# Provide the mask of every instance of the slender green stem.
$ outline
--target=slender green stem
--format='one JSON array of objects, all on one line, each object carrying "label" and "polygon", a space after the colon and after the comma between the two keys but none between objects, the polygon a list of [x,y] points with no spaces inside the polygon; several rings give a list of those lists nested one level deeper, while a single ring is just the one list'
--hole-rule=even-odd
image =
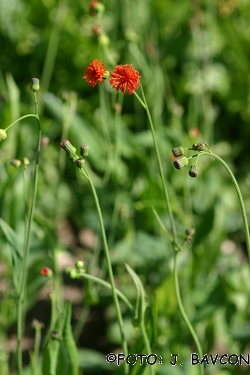
[{"label": "slender green stem", "polygon": [[28,268],[28,262],[29,248],[31,229],[34,213],[37,192],[38,172],[39,158],[41,137],[40,118],[39,120],[37,104],[36,95],[34,91],[35,107],[36,115],[28,115],[24,116],[12,123],[9,127],[13,125],[18,121],[28,117],[34,117],[37,119],[38,127],[38,136],[37,145],[36,162],[33,183],[33,188],[31,200],[31,204],[30,211],[28,215],[28,219],[25,239],[24,246],[23,256],[20,274],[19,279],[19,288],[17,292],[18,297],[17,310],[17,347],[18,369],[18,375],[23,375],[22,356],[22,348],[21,344],[23,327],[23,304],[25,288],[26,281]]},{"label": "slender green stem", "polygon": [[[180,294],[179,284],[178,277],[178,271],[177,262],[178,252],[175,252],[174,263],[174,276],[175,288],[178,305],[179,308],[182,316],[192,336],[196,345],[199,356],[199,359],[203,357],[201,346],[198,337],[195,332],[192,325],[187,316],[183,306]],[[202,364],[200,367],[200,375],[204,375],[204,368]]]},{"label": "slender green stem", "polygon": [[[177,243],[177,239],[175,225],[173,216],[169,197],[167,187],[165,182],[163,170],[160,156],[152,120],[146,100],[142,86],[141,87],[142,96],[144,102],[142,102],[138,95],[135,93],[136,96],[145,109],[148,117],[149,122],[152,135],[158,163],[161,179],[166,201],[167,206],[169,213],[171,226],[173,235],[172,241],[173,248],[180,250],[181,248]],[[175,251],[174,260],[174,278],[176,294],[179,308],[182,316],[195,342],[200,358],[202,358],[202,351],[200,343],[198,338],[193,328],[191,323],[188,318],[183,306],[181,299],[178,278],[177,260],[178,252],[179,251]],[[200,368],[200,375],[204,375],[204,368],[202,365]],[[167,232],[163,224],[163,227],[168,237],[172,235]],[[156,210],[154,213],[156,214]]]},{"label": "slender green stem", "polygon": [[56,7],[56,13],[54,19],[54,23],[50,35],[47,52],[46,54],[45,61],[42,74],[41,83],[41,88],[42,88],[40,96],[41,107],[40,109],[42,112],[43,108],[44,102],[43,98],[45,93],[49,90],[50,83],[54,68],[60,40],[61,31],[65,17],[67,13],[68,8],[67,4],[67,0],[62,0],[64,1],[60,1]]},{"label": "slender green stem", "polygon": [[[104,249],[105,258],[106,260],[108,273],[111,285],[112,295],[114,302],[119,326],[121,337],[122,346],[125,357],[128,355],[128,349],[124,331],[123,321],[121,312],[115,286],[114,277],[110,258],[108,246],[106,236],[101,210],[98,197],[94,186],[91,178],[88,173],[87,169],[83,166],[79,171],[81,172],[88,181],[93,195],[98,215],[99,222],[100,226]],[[127,365],[125,365],[124,369],[126,375],[130,372]]]},{"label": "slender green stem", "polygon": [[[147,333],[145,327],[144,322],[144,318],[140,323],[140,327],[142,334],[146,347],[147,353],[152,353],[151,345],[150,344]],[[149,366],[149,371],[151,375],[155,375],[155,373],[154,366]]]},{"label": "slender green stem", "polygon": [[76,345],[78,341],[83,329],[84,323],[85,323],[88,316],[90,310],[90,306],[84,301],[84,305],[73,332],[74,339],[76,343]]},{"label": "slender green stem", "polygon": [[154,207],[152,205],[152,210],[160,226],[161,227],[168,238],[169,240],[172,244],[175,250],[180,251],[182,251],[182,247],[177,243],[176,243],[171,235],[163,223]]},{"label": "slender green stem", "polygon": [[4,130],[6,131],[10,129],[14,124],[24,119],[29,117],[33,117],[37,118],[37,115],[31,114],[27,114],[29,115],[25,115],[21,117],[16,120],[5,129]]},{"label": "slender green stem", "polygon": [[163,169],[160,155],[157,142],[153,123],[149,109],[147,103],[142,86],[141,87],[140,85],[143,99],[143,101],[142,101],[135,91],[134,93],[135,95],[146,111],[149,122],[150,127],[153,139],[154,147],[156,152],[159,170],[162,184],[166,202],[167,207],[169,214],[172,232],[175,243],[177,239],[175,225],[171,207],[169,196],[167,188],[165,181]]},{"label": "slender green stem", "polygon": [[[112,289],[112,285],[109,283],[99,278],[89,274],[85,273],[83,273],[82,276],[84,278],[95,282],[109,289]],[[119,296],[121,300],[123,300],[127,306],[131,311],[133,314],[134,312],[134,308],[125,295],[122,293],[117,289],[115,289],[116,294]]]},{"label": "slender green stem", "polygon": [[211,152],[202,152],[201,155],[208,155],[213,157],[219,161],[222,164],[229,174],[232,181],[236,190],[240,205],[241,212],[242,216],[245,234],[249,261],[250,263],[250,239],[248,223],[245,207],[240,189],[236,179],[233,174],[226,162],[217,155]]},{"label": "slender green stem", "polygon": [[41,340],[41,328],[43,327],[38,327],[40,328],[36,328],[35,332],[35,336],[34,351],[32,356],[31,365],[31,375],[35,375],[38,373],[39,365],[37,364],[40,364],[39,351]]}]

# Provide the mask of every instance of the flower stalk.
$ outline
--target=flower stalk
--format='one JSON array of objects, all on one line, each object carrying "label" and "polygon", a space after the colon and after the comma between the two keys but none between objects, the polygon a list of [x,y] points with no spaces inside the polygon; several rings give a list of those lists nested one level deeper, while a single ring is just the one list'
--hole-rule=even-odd
[{"label": "flower stalk", "polygon": [[246,243],[248,254],[249,264],[250,262],[250,238],[248,222],[244,203],[240,188],[234,175],[229,167],[225,161],[217,155],[210,151],[204,151],[203,150],[202,155],[207,155],[211,156],[219,161],[224,167],[227,171],[235,188],[239,201],[240,207],[243,223],[245,235]]},{"label": "flower stalk", "polygon": [[38,174],[39,158],[41,138],[41,133],[40,120],[38,114],[38,104],[36,95],[36,91],[34,91],[35,115],[30,114],[22,117],[17,120],[10,125],[7,129],[8,129],[16,123],[21,120],[28,117],[35,117],[37,121],[38,129],[38,135],[36,151],[36,155],[35,168],[33,182],[33,189],[31,195],[31,204],[30,209],[27,215],[27,227],[25,233],[25,237],[21,270],[19,276],[19,287],[17,291],[18,302],[17,303],[17,353],[18,375],[23,375],[22,351],[22,347],[21,343],[23,331],[23,314],[24,316],[23,308],[25,288],[27,276],[28,268],[28,261],[30,242],[31,228],[33,220],[37,192]]},{"label": "flower stalk", "polygon": [[[99,221],[103,243],[106,263],[111,286],[112,296],[114,301],[117,317],[119,327],[121,336],[122,347],[125,358],[128,354],[128,349],[124,331],[123,321],[121,312],[117,295],[116,290],[113,272],[110,258],[108,245],[105,231],[103,219],[98,197],[93,183],[91,178],[85,166],[82,164],[80,169],[79,167],[79,172],[86,178],[88,182],[94,199]],[[129,366],[125,365],[125,374],[128,374],[128,367]]]}]

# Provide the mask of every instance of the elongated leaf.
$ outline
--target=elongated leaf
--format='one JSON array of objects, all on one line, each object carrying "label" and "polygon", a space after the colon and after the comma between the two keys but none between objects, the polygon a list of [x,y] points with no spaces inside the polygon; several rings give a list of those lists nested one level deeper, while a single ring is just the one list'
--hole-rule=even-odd
[{"label": "elongated leaf", "polygon": [[79,364],[77,348],[74,340],[72,331],[71,326],[71,305],[68,300],[65,305],[62,313],[57,322],[55,326],[54,332],[56,332],[57,336],[56,338],[51,337],[47,347],[44,354],[43,363],[42,367],[43,375],[78,375]]},{"label": "elongated leaf", "polygon": [[13,272],[12,271],[13,279],[13,283],[16,290],[18,286],[19,273],[21,269],[21,265],[22,255],[20,242],[19,242],[16,234],[12,228],[11,228],[7,222],[0,218],[0,225],[8,243],[9,243],[12,248],[12,252],[11,254],[12,258]]},{"label": "elongated leaf", "polygon": [[71,326],[71,305],[68,300],[64,307],[62,321],[63,319],[63,326],[62,339],[59,351],[58,360],[57,370],[56,375],[78,375],[79,362],[77,348],[74,339]]},{"label": "elongated leaf", "polygon": [[129,265],[125,263],[126,268],[133,280],[135,284],[137,292],[137,298],[135,312],[135,324],[137,320],[138,324],[139,323],[143,321],[145,312],[147,306],[146,295],[144,288],[139,277],[138,276]]}]

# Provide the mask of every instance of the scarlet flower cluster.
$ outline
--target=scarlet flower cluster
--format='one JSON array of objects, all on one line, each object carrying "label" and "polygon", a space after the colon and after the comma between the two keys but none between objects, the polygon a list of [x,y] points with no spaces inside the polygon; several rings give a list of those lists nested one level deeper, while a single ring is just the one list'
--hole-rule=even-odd
[{"label": "scarlet flower cluster", "polygon": [[109,74],[103,63],[96,59],[94,60],[86,67],[83,78],[87,81],[90,86],[94,87],[98,82],[103,83],[103,79],[104,75],[108,77],[109,76],[109,81],[111,85],[115,90],[119,90],[124,93],[128,90],[128,93],[131,94],[139,87],[140,77],[139,72],[130,64],[120,65],[116,66],[114,70]]}]

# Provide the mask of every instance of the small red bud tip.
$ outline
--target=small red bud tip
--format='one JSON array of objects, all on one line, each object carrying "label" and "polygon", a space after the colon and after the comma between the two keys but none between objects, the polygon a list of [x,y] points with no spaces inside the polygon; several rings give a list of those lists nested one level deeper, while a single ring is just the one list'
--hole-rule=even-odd
[{"label": "small red bud tip", "polygon": [[50,268],[46,267],[43,267],[40,272],[42,276],[49,276],[47,275],[51,274],[51,272]]},{"label": "small red bud tip", "polygon": [[59,337],[59,333],[57,331],[53,331],[51,334],[51,338],[53,339],[57,339]]},{"label": "small red bud tip", "polygon": [[59,145],[63,148],[65,148],[65,147],[69,142],[70,141],[66,140],[64,141]]},{"label": "small red bud tip", "polygon": [[105,9],[104,5],[98,1],[96,0],[92,0],[90,4],[89,5],[89,13],[91,16],[95,16],[99,13],[103,13]]},{"label": "small red bud tip", "polygon": [[80,149],[80,155],[84,157],[83,158],[87,157],[88,155],[88,151],[89,149],[87,145],[82,145]]},{"label": "small red bud tip", "polygon": [[80,158],[76,160],[76,165],[80,170],[82,168],[85,162],[84,158]]}]

